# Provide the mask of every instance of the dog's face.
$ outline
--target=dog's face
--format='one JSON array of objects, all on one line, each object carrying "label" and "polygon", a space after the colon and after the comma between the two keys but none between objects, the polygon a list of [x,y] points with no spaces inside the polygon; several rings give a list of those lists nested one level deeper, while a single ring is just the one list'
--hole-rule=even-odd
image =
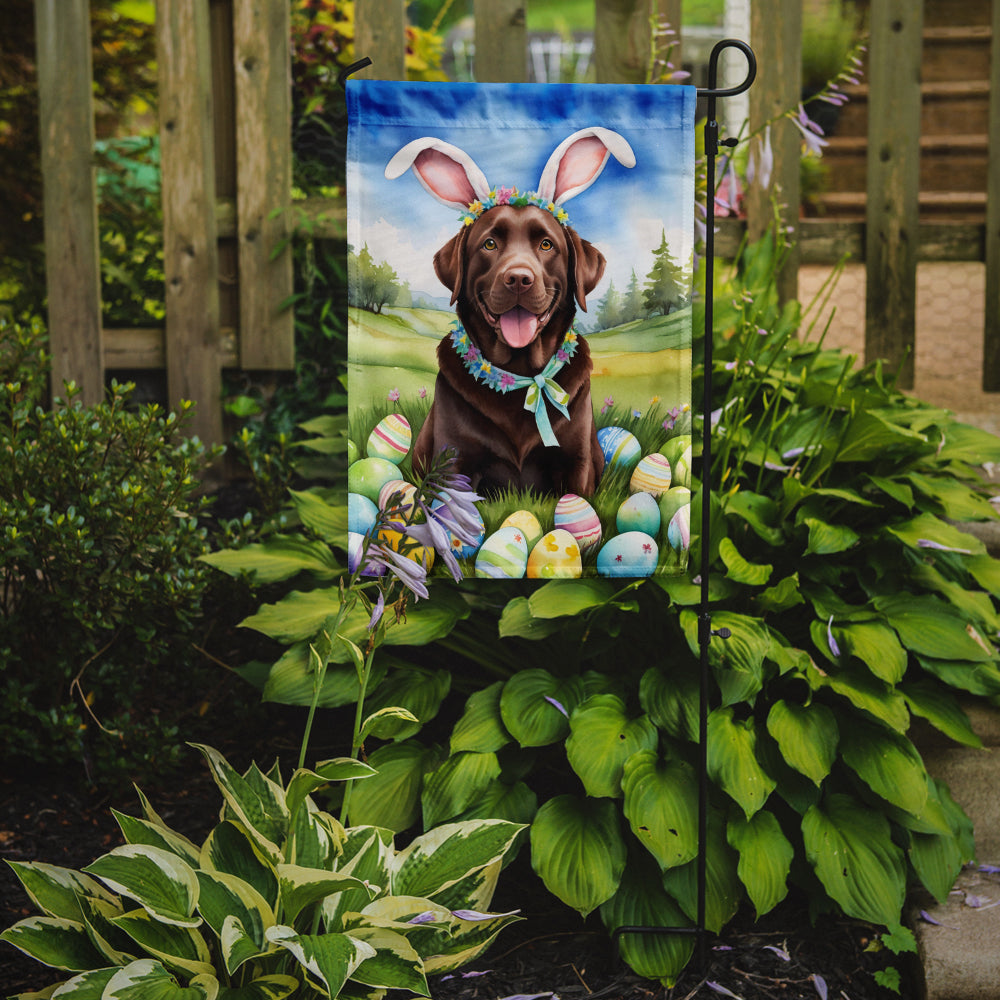
[{"label": "dog's face", "polygon": [[585,309],[587,297],[603,275],[606,260],[591,244],[581,239],[572,228],[561,226],[549,212],[533,206],[524,207],[499,206],[484,213],[437,252],[434,259],[435,271],[459,305],[460,316],[488,360],[504,365],[520,351],[532,367],[541,368],[552,351],[545,333],[563,336],[575,312],[574,299]]}]

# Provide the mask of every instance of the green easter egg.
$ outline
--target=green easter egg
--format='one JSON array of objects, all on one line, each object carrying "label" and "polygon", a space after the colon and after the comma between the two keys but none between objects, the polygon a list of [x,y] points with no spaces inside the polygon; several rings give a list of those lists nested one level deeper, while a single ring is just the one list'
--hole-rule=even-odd
[{"label": "green easter egg", "polygon": [[680,485],[690,488],[691,482],[692,448],[689,446],[672,465],[672,469],[675,485]]},{"label": "green easter egg", "polygon": [[668,459],[672,469],[676,463],[686,451],[690,451],[692,443],[691,435],[683,434],[670,439],[659,449],[659,453]]},{"label": "green easter egg", "polygon": [[690,504],[691,498],[691,492],[689,488],[681,486],[674,486],[661,495],[658,501],[661,517],[661,525],[665,528],[670,522],[677,510],[686,505]]},{"label": "green easter egg", "polygon": [[352,464],[358,460],[360,456],[360,451],[356,443],[352,440],[348,439],[347,446],[347,459],[349,464]]},{"label": "green easter egg", "polygon": [[365,458],[354,462],[348,468],[348,488],[349,492],[361,494],[377,504],[381,488],[389,481],[398,478],[399,471],[396,465],[382,458]]}]

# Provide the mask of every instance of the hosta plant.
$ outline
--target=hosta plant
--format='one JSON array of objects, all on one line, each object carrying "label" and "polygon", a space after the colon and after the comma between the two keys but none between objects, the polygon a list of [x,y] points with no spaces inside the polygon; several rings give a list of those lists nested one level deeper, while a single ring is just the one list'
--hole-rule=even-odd
[{"label": "hosta plant", "polygon": [[345,827],[315,804],[312,794],[330,782],[369,779],[374,770],[353,758],[339,758],[297,770],[285,784],[276,767],[265,773],[254,765],[241,775],[216,750],[201,746],[224,802],[219,822],[200,846],[167,826],[141,794],[142,818],[115,813],[126,841],[79,872],[42,863],[10,863],[40,913],[6,929],[1,938],[69,978],[38,996],[85,1000],[280,1000],[285,997],[380,998],[393,988],[428,997],[427,975],[453,969],[476,957],[517,914],[487,912],[503,860],[522,827],[499,820],[446,824],[397,850],[390,830],[371,826]]}]

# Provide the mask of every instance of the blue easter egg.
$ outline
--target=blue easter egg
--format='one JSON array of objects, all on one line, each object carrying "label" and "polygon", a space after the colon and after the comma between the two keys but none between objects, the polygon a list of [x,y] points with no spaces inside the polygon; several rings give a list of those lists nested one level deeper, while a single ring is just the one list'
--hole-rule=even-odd
[{"label": "blue easter egg", "polygon": [[348,530],[363,536],[373,527],[378,515],[378,508],[368,497],[355,493],[348,493]]},{"label": "blue easter egg", "polygon": [[607,466],[613,467],[618,466],[627,467],[635,464],[641,457],[641,446],[637,438],[629,431],[624,428],[615,426],[603,427],[597,431],[597,441],[604,455]]},{"label": "blue easter egg", "polygon": [[657,545],[653,537],[643,532],[635,531],[627,531],[612,538],[602,547],[597,557],[596,567],[598,575],[606,577],[648,577],[656,570],[658,554]]},{"label": "blue easter egg", "polygon": [[639,492],[633,494],[622,503],[616,515],[616,523],[619,533],[638,531],[655,537],[659,530],[661,520],[660,511],[657,501],[649,492]]}]

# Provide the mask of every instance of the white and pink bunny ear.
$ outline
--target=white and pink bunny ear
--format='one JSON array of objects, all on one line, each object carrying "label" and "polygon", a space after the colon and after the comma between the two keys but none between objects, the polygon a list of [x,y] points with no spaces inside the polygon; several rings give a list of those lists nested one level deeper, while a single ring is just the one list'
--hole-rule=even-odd
[{"label": "white and pink bunny ear", "polygon": [[411,167],[422,185],[433,197],[445,205],[462,211],[467,209],[470,203],[488,198],[490,189],[486,177],[469,155],[454,145],[432,137],[424,137],[412,141],[396,152],[385,167],[385,177],[390,180],[398,178]]},{"label": "white and pink bunny ear", "polygon": [[539,195],[559,205],[586,190],[602,172],[610,156],[614,156],[624,166],[630,168],[636,164],[635,155],[628,142],[619,133],[597,126],[593,126],[577,131],[565,139],[551,155],[542,173],[538,188]]}]

